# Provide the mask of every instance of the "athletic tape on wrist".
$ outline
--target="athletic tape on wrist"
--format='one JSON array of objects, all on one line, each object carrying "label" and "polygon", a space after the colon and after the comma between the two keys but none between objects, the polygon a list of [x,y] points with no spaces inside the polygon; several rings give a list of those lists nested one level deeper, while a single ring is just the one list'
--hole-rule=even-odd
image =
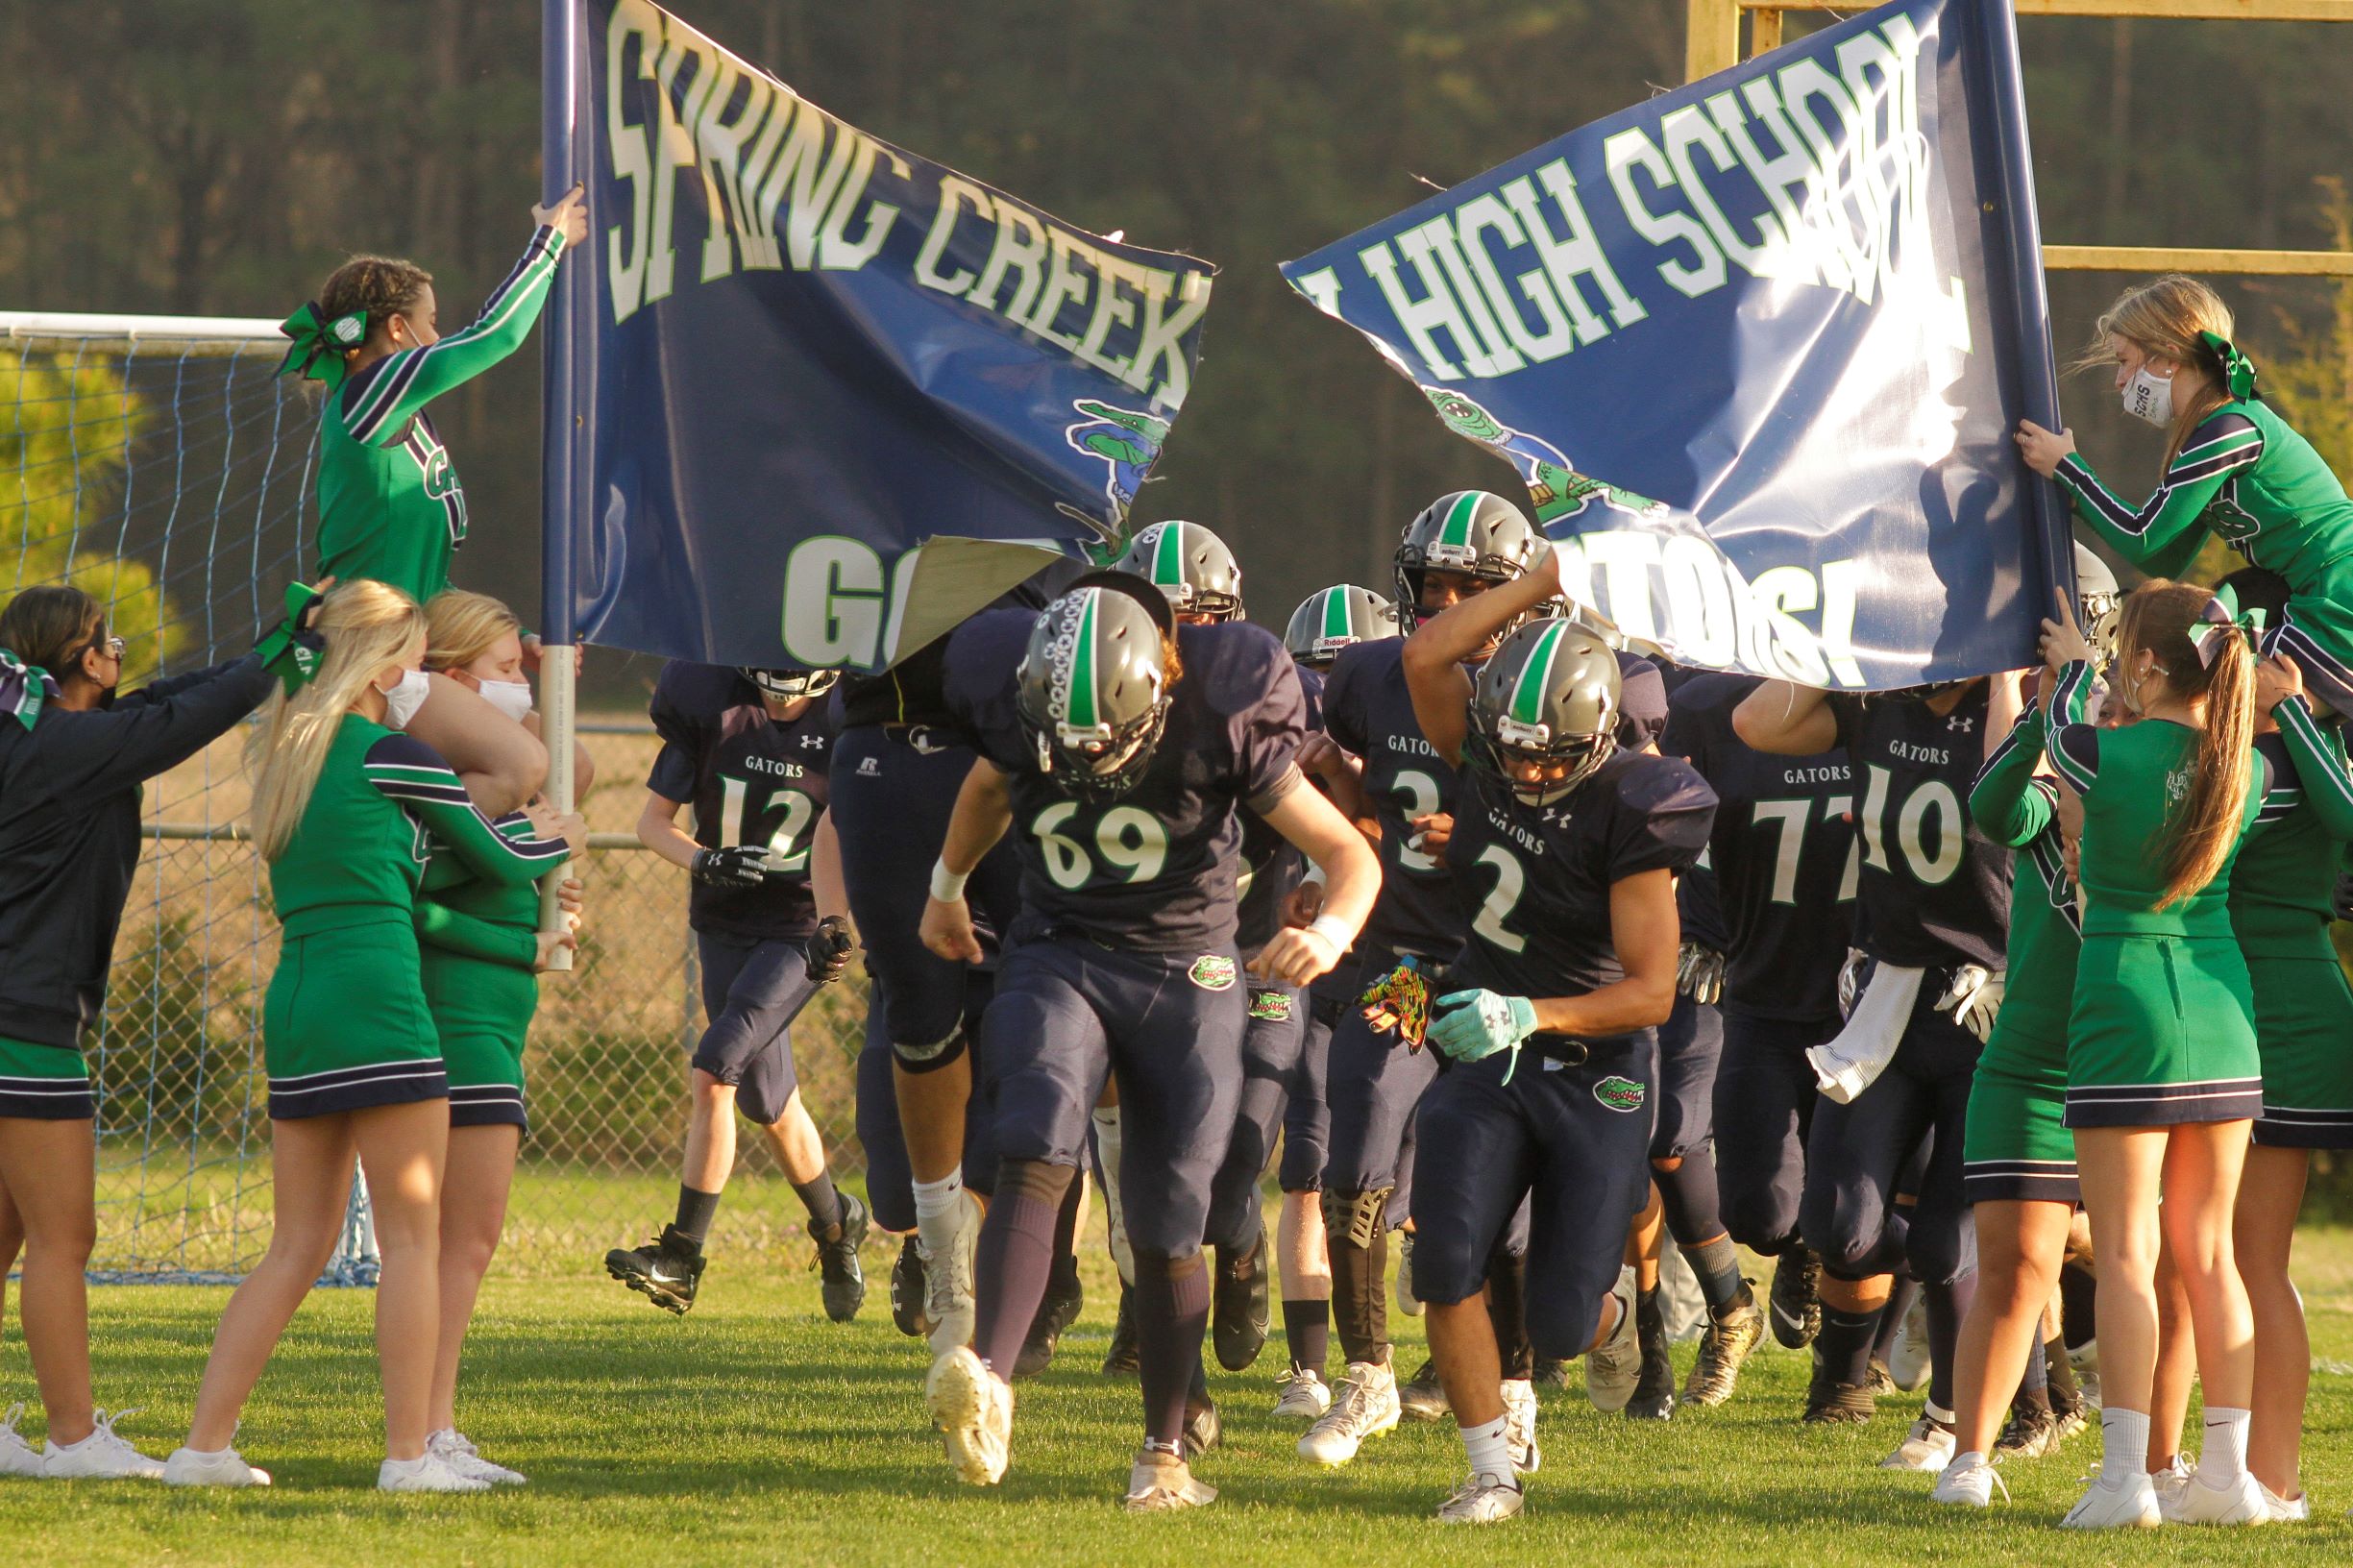
[{"label": "athletic tape on wrist", "polygon": [[1346,954],[1355,934],[1347,922],[1334,916],[1327,914],[1319,916],[1303,929],[1322,938],[1331,943],[1336,954]]},{"label": "athletic tape on wrist", "polygon": [[929,890],[931,897],[944,903],[961,902],[969,873],[955,873],[948,870],[944,859],[936,861],[931,872]]}]

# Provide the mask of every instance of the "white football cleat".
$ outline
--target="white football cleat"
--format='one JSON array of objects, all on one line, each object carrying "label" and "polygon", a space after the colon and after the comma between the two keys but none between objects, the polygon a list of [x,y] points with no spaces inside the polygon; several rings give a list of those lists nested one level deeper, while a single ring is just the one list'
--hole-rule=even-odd
[{"label": "white football cleat", "polygon": [[1925,1295],[1924,1289],[1915,1295],[1891,1342],[1886,1363],[1891,1377],[1901,1391],[1917,1392],[1927,1381],[1931,1373],[1929,1336],[1927,1332]]},{"label": "white football cleat", "polygon": [[1331,1407],[1333,1394],[1316,1370],[1293,1367],[1277,1376],[1278,1397],[1271,1413],[1277,1418],[1314,1420],[1321,1417]]},{"label": "white football cleat", "polygon": [[1297,1446],[1302,1457],[1328,1466],[1343,1465],[1355,1458],[1364,1438],[1396,1428],[1401,1412],[1393,1368],[1387,1363],[1351,1362],[1334,1396],[1330,1409],[1303,1434]]},{"label": "white football cleat", "polygon": [[445,1429],[429,1435],[427,1449],[459,1473],[500,1485],[523,1485],[527,1479],[518,1472],[483,1458],[471,1439],[453,1429]]},{"label": "white football cleat", "polygon": [[2234,1481],[2217,1486],[2198,1477],[2159,1494],[2160,1511],[2166,1522],[2175,1524],[2253,1525],[2267,1523],[2270,1517],[2262,1487],[2252,1475],[2243,1471]]},{"label": "white football cleat", "polygon": [[477,1493],[490,1490],[490,1481],[464,1474],[429,1450],[415,1459],[400,1460],[387,1458],[380,1465],[378,1489],[388,1492],[453,1493]]},{"label": "white football cleat", "polygon": [[2006,1503],[2011,1495],[1986,1454],[1956,1456],[1944,1469],[1931,1492],[1931,1500],[1937,1503],[1977,1508],[1989,1508],[1993,1492],[1998,1487]]},{"label": "white football cleat", "polygon": [[2311,1520],[2309,1496],[2301,1493],[2293,1500],[2281,1498],[2267,1485],[2259,1482],[2270,1523],[2302,1523]]},{"label": "white football cleat", "polygon": [[1505,1411],[1506,1433],[1515,1475],[1525,1476],[1536,1473],[1540,1467],[1541,1459],[1536,1432],[1538,1402],[1532,1382],[1528,1380],[1506,1380],[1500,1384]]},{"label": "white football cleat", "polygon": [[200,1451],[184,1446],[174,1451],[166,1460],[162,1478],[167,1485],[245,1487],[272,1485],[270,1473],[247,1463],[233,1446],[216,1451]]},{"label": "white football cleat", "polygon": [[1014,1404],[1011,1388],[992,1373],[978,1356],[967,1346],[958,1345],[936,1360],[925,1383],[927,1405],[935,1426],[943,1433],[947,1458],[958,1479],[975,1486],[997,1484],[1007,1468]]},{"label": "white football cleat", "polygon": [[1473,1476],[1457,1487],[1437,1511],[1436,1518],[1444,1524],[1491,1524],[1520,1515],[1524,1506],[1524,1492],[1516,1482],[1482,1474]]},{"label": "white football cleat", "polygon": [[2157,1492],[2147,1474],[2138,1474],[2112,1485],[2104,1476],[2090,1478],[2082,1495],[2062,1521],[2063,1529],[2157,1528],[2164,1522]]},{"label": "white football cleat", "polygon": [[1936,1475],[1945,1470],[1955,1456],[1956,1438],[1952,1430],[1940,1424],[1924,1412],[1915,1422],[1906,1436],[1893,1452],[1878,1463],[1877,1468]]},{"label": "white football cleat", "polygon": [[1174,1511],[1200,1507],[1215,1500],[1216,1489],[1193,1479],[1185,1458],[1148,1447],[1140,1453],[1133,1466],[1123,1506],[1128,1512]]},{"label": "white football cleat", "polygon": [[135,1409],[110,1414],[102,1409],[95,1411],[93,1432],[78,1444],[61,1447],[53,1438],[46,1446],[40,1474],[49,1479],[126,1479],[161,1480],[165,1473],[164,1462],[139,1453],[113,1431],[113,1422],[137,1412]]},{"label": "white football cleat", "polygon": [[925,1313],[934,1323],[927,1339],[936,1357],[968,1345],[974,1332],[976,1313],[973,1287],[975,1248],[984,1214],[977,1198],[968,1191],[960,1192],[952,1241],[937,1254],[927,1254]]},{"label": "white football cleat", "polygon": [[1632,1271],[1623,1270],[1618,1287],[1613,1291],[1620,1309],[1619,1318],[1607,1339],[1585,1353],[1585,1387],[1592,1406],[1605,1413],[1620,1413],[1631,1400],[1640,1377],[1641,1352],[1633,1307]]},{"label": "white football cleat", "polygon": [[44,1468],[42,1455],[16,1432],[16,1426],[26,1408],[21,1401],[11,1406],[0,1419],[0,1476],[41,1477]]}]

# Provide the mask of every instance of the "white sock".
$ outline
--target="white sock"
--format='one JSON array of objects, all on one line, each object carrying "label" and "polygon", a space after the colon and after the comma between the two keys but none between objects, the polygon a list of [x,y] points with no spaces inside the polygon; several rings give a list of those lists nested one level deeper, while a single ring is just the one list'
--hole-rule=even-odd
[{"label": "white sock", "polygon": [[1509,1484],[1514,1475],[1509,1448],[1506,1433],[1507,1417],[1501,1417],[1483,1426],[1458,1428],[1473,1477],[1484,1477]]},{"label": "white sock", "polygon": [[1924,1415],[1932,1422],[1948,1429],[1951,1428],[1955,1422],[1955,1411],[1939,1408],[1931,1401],[1924,1401]]},{"label": "white sock", "polygon": [[1119,1107],[1097,1107],[1091,1115],[1103,1169],[1103,1191],[1107,1211],[1109,1246],[1121,1281],[1132,1288],[1136,1278],[1133,1253],[1124,1222],[1124,1212],[1119,1178],[1123,1135]]},{"label": "white sock", "polygon": [[2244,1472],[2250,1410],[2208,1405],[2203,1410],[2204,1437],[2197,1473],[2197,1479],[2218,1488],[2235,1484]]},{"label": "white sock", "polygon": [[2103,1454],[2101,1481],[2105,1484],[2121,1488],[2132,1478],[2145,1474],[2146,1466],[2149,1419],[2145,1413],[2110,1406],[2101,1410]]},{"label": "white sock", "polygon": [[911,1184],[917,1211],[919,1241],[926,1254],[934,1258],[944,1257],[952,1246],[960,1211],[964,1203],[961,1164],[946,1176],[932,1182],[917,1181]]}]

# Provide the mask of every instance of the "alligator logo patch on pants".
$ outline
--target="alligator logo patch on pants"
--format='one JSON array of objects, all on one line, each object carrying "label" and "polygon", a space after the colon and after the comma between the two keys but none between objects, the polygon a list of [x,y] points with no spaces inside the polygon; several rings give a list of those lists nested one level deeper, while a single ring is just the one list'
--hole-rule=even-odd
[{"label": "alligator logo patch on pants", "polygon": [[1248,1017],[1254,1019],[1272,1021],[1287,1021],[1293,1017],[1293,997],[1289,992],[1255,989],[1250,992]]},{"label": "alligator logo patch on pants", "polygon": [[1189,977],[1194,984],[1208,991],[1220,992],[1231,988],[1236,984],[1238,971],[1237,964],[1233,958],[1219,955],[1211,955],[1197,958],[1190,967]]},{"label": "alligator logo patch on pants", "polygon": [[1593,1097],[1605,1108],[1617,1113],[1630,1114],[1640,1109],[1645,1101],[1646,1093],[1643,1084],[1616,1075],[1609,1075],[1595,1084],[1592,1090]]}]

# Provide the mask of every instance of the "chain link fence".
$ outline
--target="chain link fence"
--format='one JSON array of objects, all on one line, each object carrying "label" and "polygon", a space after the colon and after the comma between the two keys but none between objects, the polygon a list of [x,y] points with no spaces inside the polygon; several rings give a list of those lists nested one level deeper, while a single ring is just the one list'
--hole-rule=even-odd
[{"label": "chain link fence", "polygon": [[[118,939],[106,1017],[90,1058],[98,1091],[99,1233],[92,1276],[122,1280],[234,1279],[257,1262],[270,1236],[271,1187],[260,1008],[278,950],[264,867],[235,828],[247,801],[233,734],[150,789],[149,844]],[[523,1144],[500,1267],[510,1272],[566,1273],[597,1268],[606,1248],[642,1239],[670,1216],[686,1112],[684,1060],[703,1023],[684,872],[641,847],[630,833],[656,742],[642,720],[606,720],[582,726],[601,785],[584,807],[596,835],[583,867],[587,923],[574,971],[545,976],[525,1065],[531,1128]],[[853,974],[819,996],[793,1030],[801,1090],[841,1178],[863,1172],[853,1130],[855,1058],[863,1034],[867,989]],[[729,1251],[805,1257],[801,1212],[762,1137],[741,1124],[739,1163],[716,1233]]]}]

